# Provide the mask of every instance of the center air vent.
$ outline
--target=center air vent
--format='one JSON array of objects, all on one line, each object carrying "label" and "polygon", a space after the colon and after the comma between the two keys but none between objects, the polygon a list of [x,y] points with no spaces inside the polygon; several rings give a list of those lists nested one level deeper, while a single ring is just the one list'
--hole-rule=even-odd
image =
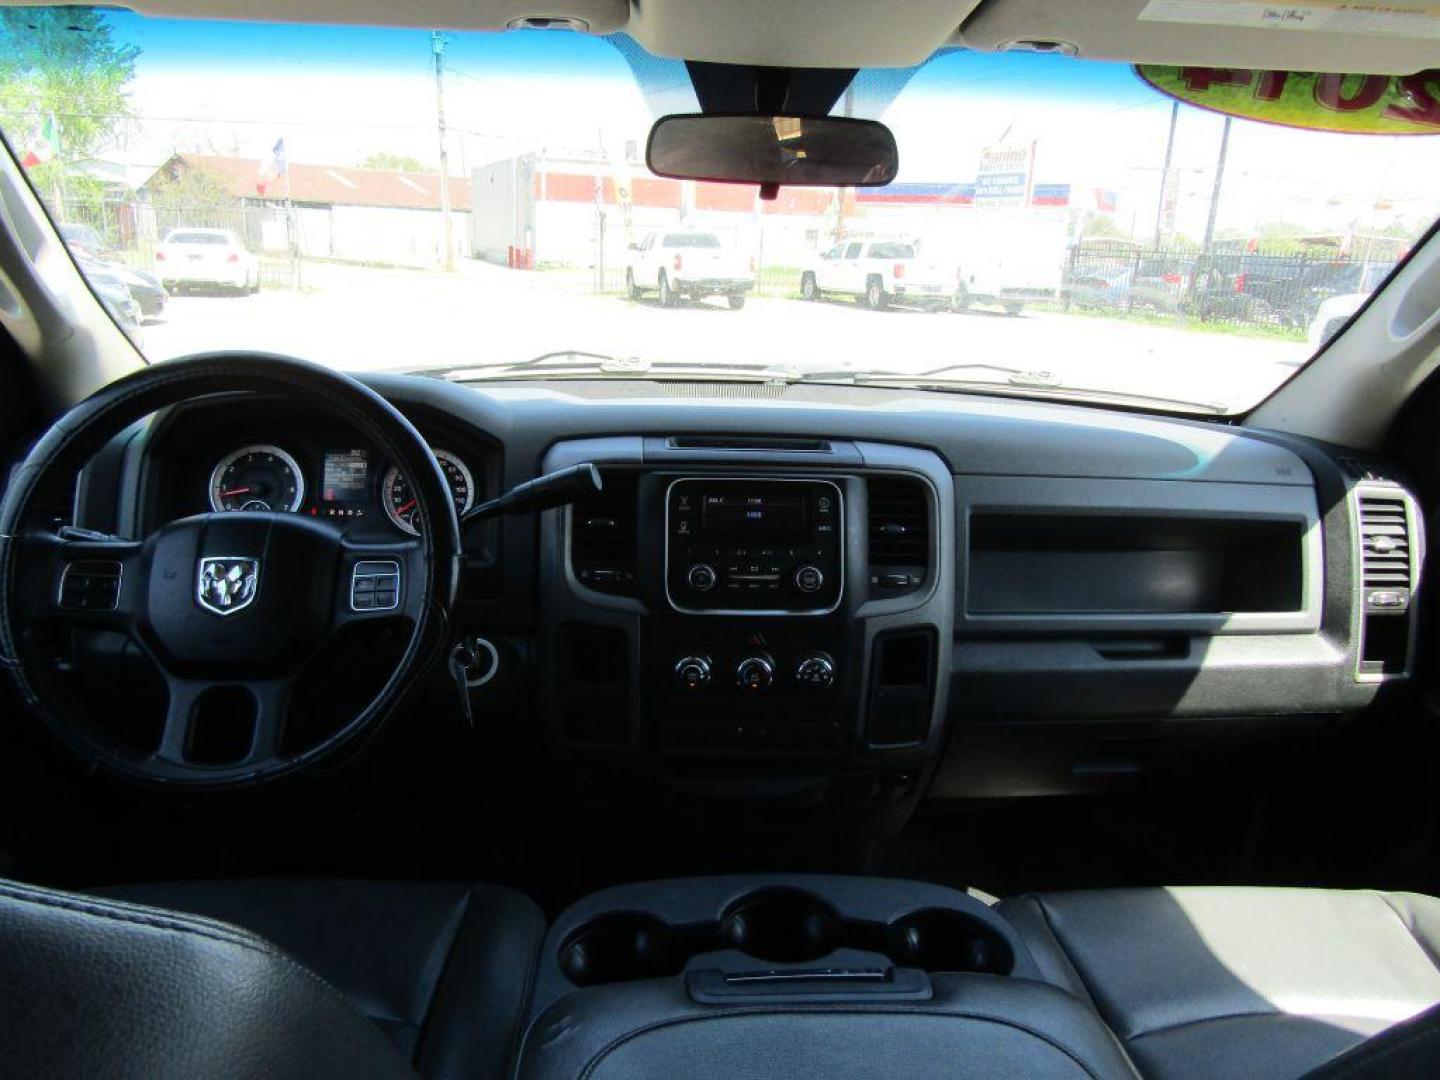
[{"label": "center air vent", "polygon": [[924,484],[918,480],[895,478],[873,478],[868,481],[870,569],[871,585],[888,591],[914,588],[924,583],[929,563],[930,541],[929,505]]},{"label": "center air vent", "polygon": [[638,500],[638,478],[635,473],[622,470],[606,470],[602,472],[603,488],[598,494],[574,504],[571,513],[571,565],[576,578],[585,586],[604,592],[620,595],[633,595],[635,591]]},{"label": "center air vent", "polygon": [[1412,609],[1423,542],[1412,500],[1398,487],[1365,487],[1357,492],[1359,544],[1358,556],[1362,613],[1358,674],[1361,679],[1375,679],[1404,674],[1409,670],[1413,631]]}]

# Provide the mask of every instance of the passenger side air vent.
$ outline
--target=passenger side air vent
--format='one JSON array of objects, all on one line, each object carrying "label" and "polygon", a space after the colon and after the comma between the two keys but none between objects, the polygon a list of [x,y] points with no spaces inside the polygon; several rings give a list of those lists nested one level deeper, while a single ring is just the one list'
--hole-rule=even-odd
[{"label": "passenger side air vent", "polygon": [[1410,612],[1415,591],[1423,541],[1412,500],[1399,488],[1366,486],[1357,491],[1359,545],[1358,558],[1363,619],[1358,674],[1363,680],[1407,673],[1412,633]]},{"label": "passenger side air vent", "polygon": [[572,570],[581,584],[598,591],[619,595],[634,595],[636,583],[636,551],[638,504],[638,475],[624,470],[602,470],[603,489],[594,496],[575,504],[571,511],[571,537],[570,554]]},{"label": "passenger side air vent", "polygon": [[870,584],[882,592],[913,589],[924,584],[929,567],[930,537],[929,504],[924,484],[919,480],[895,478],[873,478],[868,481],[869,511]]},{"label": "passenger side air vent", "polygon": [[1388,609],[1407,605],[1411,586],[1411,543],[1406,501],[1401,495],[1385,496],[1373,492],[1359,494],[1359,524],[1362,566],[1362,583],[1367,608],[1381,607]]}]

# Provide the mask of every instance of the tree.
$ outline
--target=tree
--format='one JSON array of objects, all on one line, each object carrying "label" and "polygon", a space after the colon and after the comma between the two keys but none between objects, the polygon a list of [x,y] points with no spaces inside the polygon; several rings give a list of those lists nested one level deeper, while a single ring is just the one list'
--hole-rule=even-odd
[{"label": "tree", "polygon": [[425,166],[417,159],[411,156],[399,155],[387,152],[377,152],[369,155],[362,162],[360,167],[370,169],[404,172],[421,172],[426,171]]},{"label": "tree", "polygon": [[1086,219],[1081,225],[1080,236],[1089,239],[1120,238],[1129,238],[1129,234],[1123,231],[1115,222],[1111,216],[1097,213],[1089,213]]},{"label": "tree", "polygon": [[91,158],[120,140],[133,114],[124,89],[133,77],[139,48],[114,42],[111,28],[102,13],[82,8],[6,8],[0,8],[0,122],[18,153],[36,137],[50,117],[56,118],[59,143],[53,158],[32,168],[32,176],[39,189],[59,192],[68,167]]},{"label": "tree", "polygon": [[234,209],[236,200],[221,180],[203,169],[176,163],[170,171],[157,174],[145,187],[150,195],[150,204],[158,208],[185,211],[197,210]]}]

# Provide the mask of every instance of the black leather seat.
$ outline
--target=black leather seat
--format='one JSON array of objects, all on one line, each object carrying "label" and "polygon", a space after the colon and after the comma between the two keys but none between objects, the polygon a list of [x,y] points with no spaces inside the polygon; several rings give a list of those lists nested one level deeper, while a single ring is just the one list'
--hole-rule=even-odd
[{"label": "black leather seat", "polygon": [[[1003,901],[999,909],[1023,935],[1046,979],[1092,1002],[1145,1076],[1166,1080],[1300,1077],[1440,1001],[1440,900],[1413,894],[1280,889],[1176,888],[1112,890],[1025,896]],[[1414,1048],[1417,1039],[1402,1029],[1372,1049],[1356,1053],[1354,1075],[1390,1075],[1369,1071],[1392,1043]]]},{"label": "black leather seat", "polygon": [[383,882],[278,881],[219,881],[149,884],[94,890],[96,895],[202,916],[242,927],[282,948],[341,992],[379,1027],[412,1067],[426,1078],[488,1078],[506,1076],[526,1012],[546,925],[535,903],[511,890],[483,885]]},{"label": "black leather seat", "polygon": [[105,1077],[120,1080],[227,1080],[262,1076],[269,1080],[394,1080],[414,1075],[403,1056],[337,992],[282,951],[254,935],[220,923],[92,897],[0,882],[0,1074],[16,1077]]}]

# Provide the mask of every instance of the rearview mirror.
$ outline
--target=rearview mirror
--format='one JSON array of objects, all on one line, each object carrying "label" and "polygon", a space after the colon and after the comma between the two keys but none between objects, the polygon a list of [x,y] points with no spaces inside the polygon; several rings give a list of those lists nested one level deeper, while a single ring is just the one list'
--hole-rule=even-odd
[{"label": "rearview mirror", "polygon": [[793,186],[881,186],[892,182],[898,169],[898,151],[892,133],[880,122],[842,117],[766,116],[741,114],[687,114],[662,117],[651,129],[646,158],[650,170],[658,176],[678,179]]}]

